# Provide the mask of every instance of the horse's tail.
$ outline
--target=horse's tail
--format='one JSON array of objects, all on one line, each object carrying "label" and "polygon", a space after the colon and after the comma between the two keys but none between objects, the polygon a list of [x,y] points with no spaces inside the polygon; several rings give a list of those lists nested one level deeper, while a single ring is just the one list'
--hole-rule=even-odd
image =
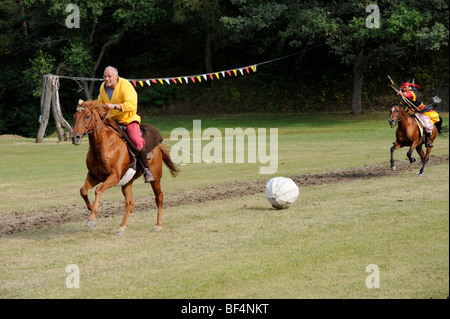
[{"label": "horse's tail", "polygon": [[442,126],[443,122],[443,120],[441,116],[439,114],[439,121],[435,123],[435,125],[437,129],[439,136],[445,138],[443,137],[447,137],[447,133],[449,132],[449,126]]},{"label": "horse's tail", "polygon": [[180,169],[176,167],[172,160],[171,161],[170,153],[164,148],[162,144],[160,144],[159,147],[161,151],[162,157],[163,160],[165,164],[169,169],[172,176],[172,177],[176,177]]}]

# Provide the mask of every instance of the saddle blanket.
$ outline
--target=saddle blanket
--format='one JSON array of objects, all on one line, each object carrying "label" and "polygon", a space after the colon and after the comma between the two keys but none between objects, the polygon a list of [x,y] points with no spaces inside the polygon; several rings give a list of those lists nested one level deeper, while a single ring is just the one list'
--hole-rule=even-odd
[{"label": "saddle blanket", "polygon": [[136,174],[136,170],[134,168],[130,167],[126,172],[122,178],[119,182],[119,183],[114,186],[123,186],[127,184],[134,176]]},{"label": "saddle blanket", "polygon": [[[156,128],[149,124],[141,123],[140,127],[142,139],[143,137],[145,141],[144,149],[146,153],[149,153],[164,140],[160,133]],[[118,132],[126,142],[130,150],[133,154],[137,154],[139,151],[130,140],[126,132],[126,126],[118,124],[116,124],[119,129]]]}]

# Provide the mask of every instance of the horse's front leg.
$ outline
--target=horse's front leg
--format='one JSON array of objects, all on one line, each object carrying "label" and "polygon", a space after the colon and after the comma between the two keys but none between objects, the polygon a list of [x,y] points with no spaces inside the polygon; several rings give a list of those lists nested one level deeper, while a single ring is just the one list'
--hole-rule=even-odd
[{"label": "horse's front leg", "polygon": [[416,160],[412,155],[413,151],[417,148],[418,143],[417,142],[413,142],[411,145],[411,146],[407,153],[407,156],[410,162],[410,163],[414,163]]},{"label": "horse's front leg", "polygon": [[81,188],[80,190],[80,194],[83,199],[84,200],[89,211],[92,211],[93,205],[90,201],[88,195],[88,191],[97,185],[98,185],[99,181],[98,181],[91,176],[90,173],[88,173],[84,184]]},{"label": "horse's front leg", "polygon": [[407,156],[410,162],[411,163],[413,163],[417,160],[413,157],[412,156],[413,150],[414,149],[410,148],[407,153]]},{"label": "horse's front leg", "polygon": [[394,171],[396,170],[396,167],[394,161],[394,151],[402,147],[401,146],[397,141],[393,143],[394,145],[390,148],[391,158],[390,157],[391,170]]},{"label": "horse's front leg", "polygon": [[96,225],[96,216],[98,212],[98,206],[100,198],[104,191],[116,185],[119,181],[120,180],[118,176],[114,175],[110,175],[101,185],[96,188],[95,193],[95,199],[93,204],[92,205],[91,214],[88,219],[86,226],[90,226],[91,227]]}]

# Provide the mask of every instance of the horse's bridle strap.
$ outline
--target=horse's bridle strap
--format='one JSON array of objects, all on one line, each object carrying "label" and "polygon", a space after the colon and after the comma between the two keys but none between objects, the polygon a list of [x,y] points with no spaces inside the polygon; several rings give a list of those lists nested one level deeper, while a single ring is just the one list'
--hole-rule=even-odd
[{"label": "horse's bridle strap", "polygon": [[[88,135],[94,132],[101,127],[104,123],[109,113],[109,110],[108,112],[105,116],[101,123],[95,128],[94,129],[89,131],[89,127],[91,127],[93,123],[94,115],[94,110],[91,108],[87,106],[82,106],[79,108],[84,108],[88,109],[91,113],[91,120],[86,130],[87,131],[82,134],[84,135]],[[100,113],[99,115],[100,119],[101,119]],[[98,111],[97,112],[98,114]]]},{"label": "horse's bridle strap", "polygon": [[400,118],[401,112],[399,112],[399,113],[395,119],[394,127],[398,122],[399,122],[403,120],[406,116],[410,116],[409,115],[406,111],[406,115],[404,115],[404,116]]}]

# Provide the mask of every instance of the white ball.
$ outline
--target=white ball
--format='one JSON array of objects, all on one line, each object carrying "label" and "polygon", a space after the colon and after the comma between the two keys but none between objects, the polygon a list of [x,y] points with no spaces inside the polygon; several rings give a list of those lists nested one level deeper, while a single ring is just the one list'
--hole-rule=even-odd
[{"label": "white ball", "polygon": [[298,197],[299,193],[298,187],[292,179],[284,177],[274,177],[267,182],[265,192],[266,190],[266,197],[274,208],[280,209],[284,209],[289,207],[295,202]]}]

